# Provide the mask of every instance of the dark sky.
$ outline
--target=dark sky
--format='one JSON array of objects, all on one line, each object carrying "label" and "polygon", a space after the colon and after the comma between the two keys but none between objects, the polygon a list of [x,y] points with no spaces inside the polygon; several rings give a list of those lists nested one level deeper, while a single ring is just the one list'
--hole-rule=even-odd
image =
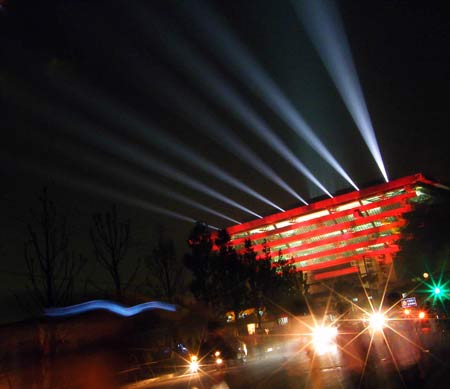
[{"label": "dark sky", "polygon": [[[150,242],[153,226],[162,222],[182,252],[185,238],[192,224],[130,205],[131,198],[221,227],[229,226],[231,222],[145,189],[145,181],[150,180],[239,221],[252,220],[251,215],[144,167],[135,161],[136,154],[128,148],[128,159],[118,154],[125,144],[156,161],[164,162],[259,214],[272,214],[275,209],[192,165],[155,141],[156,136],[148,130],[157,128],[284,209],[300,205],[299,201],[227,149],[223,138],[205,123],[205,110],[247,146],[305,200],[321,196],[322,192],[288,164],[232,114],[233,106],[223,106],[214,99],[214,88],[199,70],[190,74],[191,62],[182,52],[186,46],[199,57],[259,115],[331,193],[345,189],[350,186],[281,119],[279,114],[236,74],[232,65],[220,57],[193,16],[200,9],[195,1],[106,1],[84,0],[22,1],[0,1],[0,83],[3,113],[1,119],[2,138],[0,149],[2,183],[1,270],[14,271],[21,268],[24,227],[40,189],[49,183],[58,206],[71,210],[75,241],[91,255],[86,236],[91,212],[105,209],[112,200],[105,191],[120,193],[121,213],[132,218],[138,242]],[[363,91],[389,177],[395,178],[419,172],[445,183],[450,182],[448,145],[449,115],[449,2],[378,1],[374,2],[340,1],[338,5],[347,34]],[[358,186],[382,181],[382,177],[338,92],[306,34],[290,1],[259,0],[255,1],[212,1],[211,7],[282,91]],[[133,174],[138,176],[132,181],[126,181]],[[185,112],[193,108],[192,117]]]}]

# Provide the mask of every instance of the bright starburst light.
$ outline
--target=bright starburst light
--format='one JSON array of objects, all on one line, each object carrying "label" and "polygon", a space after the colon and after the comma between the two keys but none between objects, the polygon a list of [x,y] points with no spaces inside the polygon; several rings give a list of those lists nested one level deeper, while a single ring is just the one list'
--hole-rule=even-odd
[{"label": "bright starburst light", "polygon": [[427,276],[426,281],[421,281],[424,288],[417,290],[426,296],[426,301],[430,301],[434,307],[438,302],[445,308],[444,302],[447,300],[450,300],[450,293],[449,286],[450,280],[444,281],[444,275],[442,271],[436,280],[434,276],[430,271],[428,278]]},{"label": "bright starburst light", "polygon": [[[413,328],[414,318],[410,315],[405,315],[399,306],[400,301],[390,301],[391,305],[386,306],[385,299],[392,274],[393,265],[391,265],[381,297],[378,303],[368,293],[361,278],[358,279],[366,297],[358,304],[335,290],[326,284],[321,284],[330,290],[330,292],[325,310],[321,315],[315,315],[309,301],[305,296],[311,319],[311,321],[306,320],[304,316],[294,316],[300,330],[286,336],[298,336],[300,339],[309,338],[309,340],[278,368],[273,373],[285,368],[288,362],[306,351],[310,358],[309,378],[312,384],[320,386],[320,375],[314,374],[319,365],[319,359],[327,355],[330,360],[335,357],[346,358],[352,366],[359,366],[360,376],[360,388],[366,378],[368,364],[376,363],[377,358],[381,358],[380,351],[385,350],[384,358],[390,360],[401,382],[405,385],[403,374],[405,360],[403,358],[416,355],[420,357],[424,352],[432,356],[436,362],[444,365],[443,361],[432,355],[421,344],[414,330],[405,330],[405,328]],[[328,322],[331,311],[330,307],[332,294],[349,303],[351,308],[336,318],[332,322]],[[322,347],[330,336],[335,338],[334,344],[340,354],[335,354],[331,348],[326,349]],[[409,294],[417,289],[418,285],[406,294]]]},{"label": "bright starburst light", "polygon": [[371,314],[369,318],[369,324],[372,329],[376,330],[380,330],[385,326],[386,320],[384,314],[376,312],[376,313]]}]

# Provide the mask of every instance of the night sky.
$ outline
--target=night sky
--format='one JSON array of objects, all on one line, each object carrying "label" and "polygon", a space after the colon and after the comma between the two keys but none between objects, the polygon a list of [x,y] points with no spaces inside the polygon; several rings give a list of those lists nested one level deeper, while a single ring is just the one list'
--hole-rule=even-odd
[{"label": "night sky", "polygon": [[[325,195],[253,133],[234,113],[234,108],[215,99],[215,86],[192,64],[185,50],[199,58],[259,116],[331,193],[350,188],[349,184],[284,122],[278,112],[238,75],[231,63],[223,60],[194,16],[203,15],[200,1],[104,1],[76,0],[26,1],[2,0],[0,11],[0,76],[2,140],[0,144],[1,207],[0,263],[2,294],[10,294],[23,278],[23,246],[25,225],[41,188],[48,184],[57,204],[70,211],[74,241],[79,249],[92,256],[87,234],[90,213],[105,210],[112,201],[118,203],[121,214],[132,219],[136,243],[135,256],[141,256],[153,242],[152,231],[156,224],[163,224],[182,254],[191,222],[172,218],[147,209],[156,206],[195,220],[202,220],[220,228],[234,223],[166,196],[162,186],[238,221],[252,220],[253,216],[150,169],[137,156],[147,156],[150,165],[165,163],[260,215],[278,212],[275,208],[225,183],[199,167],[203,163],[218,167],[283,209],[301,205],[298,200],[239,157],[239,151],[230,149],[225,138],[207,123],[211,117],[220,128],[225,128],[307,201]],[[419,172],[442,183],[449,183],[449,49],[449,2],[378,1],[374,2],[338,1],[338,6],[351,48],[362,89],[388,175],[392,179]],[[210,1],[209,6],[276,84],[348,174],[359,187],[382,182],[383,178],[339,94],[306,33],[290,1]],[[203,159],[196,167],[174,150],[173,144],[183,144]],[[160,188],[159,193],[149,190],[148,181]]]}]

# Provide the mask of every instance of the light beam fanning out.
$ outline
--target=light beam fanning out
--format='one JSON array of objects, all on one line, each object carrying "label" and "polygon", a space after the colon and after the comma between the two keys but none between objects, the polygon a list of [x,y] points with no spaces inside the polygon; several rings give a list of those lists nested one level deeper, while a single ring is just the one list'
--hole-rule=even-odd
[{"label": "light beam fanning out", "polygon": [[[40,175],[48,177],[49,175],[75,189],[88,192],[107,197],[113,200],[152,212],[160,214],[191,223],[198,222],[195,219],[179,213],[156,205],[143,200],[120,192],[115,189],[101,185],[91,180],[85,178],[77,177],[72,174],[68,175],[67,172],[53,165],[45,164],[41,161],[38,165],[24,156],[18,161],[17,156],[3,152],[3,156],[10,160],[14,160],[20,166],[27,170],[31,170]],[[218,230],[217,227],[209,225],[210,228]]]},{"label": "light beam fanning out", "polygon": [[[132,162],[145,169],[156,172],[161,175],[169,177],[174,180],[226,203],[259,218],[263,218],[260,215],[195,179],[163,162],[152,157],[137,146],[118,138],[110,133],[105,134],[86,121],[80,118],[76,118],[74,114],[63,109],[37,99],[37,102],[32,107],[32,113],[45,117],[45,119],[56,124],[61,131],[80,137],[84,140],[107,152]],[[71,122],[66,119],[71,117]]]},{"label": "light beam fanning out", "polygon": [[[158,27],[166,38],[171,38],[160,42],[165,46],[167,53],[173,57],[176,63],[182,62],[184,65],[181,70],[187,70],[190,76],[194,77],[205,92],[217,99],[223,106],[247,125],[249,129],[295,168],[329,196],[333,197],[330,193],[298,158],[294,154],[274,132],[270,129],[264,121],[239,95],[228,83],[224,82],[222,78],[214,69],[212,65],[208,63],[199,55],[195,53],[184,38],[172,31],[169,33],[155,17],[152,21],[152,25]],[[141,16],[146,19],[146,14]],[[149,23],[147,18],[144,23]]]},{"label": "light beam fanning out", "polygon": [[376,137],[353,60],[350,48],[338,10],[332,1],[317,0],[311,1],[302,1],[292,0],[297,11],[325,66],[339,91],[363,138],[378,166],[386,182],[388,182],[388,178]]},{"label": "light beam fanning out", "polygon": [[[212,162],[203,157],[187,146],[157,127],[154,123],[151,124],[123,106],[102,95],[97,91],[87,85],[83,85],[81,90],[79,82],[77,85],[65,83],[64,88],[70,90],[71,94],[77,96],[79,102],[87,106],[88,108],[103,112],[115,125],[120,124],[124,128],[136,134],[147,142],[154,144],[161,149],[186,162],[212,175],[226,183],[273,207],[280,211],[285,211],[283,209],[264,196],[257,192],[241,181],[234,177]],[[111,117],[111,111],[117,113],[114,117]]]},{"label": "light beam fanning out", "polygon": [[[139,148],[129,143],[114,141],[110,134],[107,138],[103,138],[104,141],[96,142],[98,146],[114,154],[118,154],[140,166],[144,167],[145,169],[154,171],[161,175],[169,177],[174,180],[184,184],[190,187],[222,201],[241,210],[259,218],[263,217],[244,206],[243,206],[235,201],[175,168],[150,156]],[[91,140],[96,141],[96,137],[92,131],[88,133]]]},{"label": "light beam fanning out", "polygon": [[[129,169],[116,165],[113,166],[109,163],[107,163],[96,157],[87,155],[86,153],[78,153],[79,158],[85,161],[87,165],[93,167],[95,166],[101,170],[102,174],[106,174],[118,178],[123,182],[129,182],[138,187],[142,187],[150,191],[155,192],[201,210],[240,225],[240,222],[217,211],[193,200],[181,194],[174,191],[170,188],[156,182],[152,180],[148,177],[134,172]],[[70,149],[68,146],[64,148],[66,152]]]},{"label": "light beam fanning out", "polygon": [[209,43],[209,47],[226,63],[233,67],[236,75],[253,90],[286,121],[289,126],[317,152],[348,182],[356,189],[360,190],[329,151],[280,89],[271,79],[243,45],[238,41],[214,12],[208,8],[205,2],[201,2],[201,7],[194,7],[192,1],[184,8],[196,22],[196,26],[202,31],[198,36]]},{"label": "light beam fanning out", "polygon": [[[150,170],[184,184],[259,218],[263,217],[224,195],[180,171],[150,156],[140,148],[109,133],[99,131],[95,126],[59,105],[57,106],[41,98],[35,98],[31,100],[33,93],[24,93],[23,88],[12,88],[9,97],[16,100],[21,106],[25,100],[29,102],[28,108],[31,114],[46,121],[46,123],[56,124],[56,127],[62,132],[70,136],[75,136],[97,147],[102,150],[132,162],[145,169]],[[63,172],[59,175],[61,179],[67,178]],[[161,212],[165,210],[170,213],[171,211],[161,208]],[[158,207],[154,205],[156,213]]]},{"label": "light beam fanning out", "polygon": [[[176,105],[180,113],[195,126],[218,145],[224,147],[238,158],[244,161],[255,168],[260,173],[275,183],[307,206],[308,203],[290,186],[268,165],[255,153],[237,136],[227,127],[221,123],[219,119],[199,100],[179,85],[168,81],[158,80],[161,86],[161,93],[167,93],[167,97]],[[176,90],[176,93],[170,94],[170,90]]]},{"label": "light beam fanning out", "polygon": [[[117,201],[150,211],[164,215],[169,216],[176,219],[183,220],[195,224],[196,220],[192,218],[171,210],[150,203],[141,199],[129,196],[112,189],[104,187],[94,183],[90,183],[79,180],[80,181],[74,183],[78,187],[104,196],[109,197]],[[209,226],[209,227],[217,230],[218,228],[213,226]],[[75,181],[72,178],[71,181]]]},{"label": "light beam fanning out", "polygon": [[[185,113],[189,115],[190,120],[201,125],[197,126],[201,130],[215,142],[226,147],[231,152],[241,159],[245,161],[256,169],[260,173],[275,183],[307,206],[308,203],[269,166],[228,128],[221,124],[219,120],[198,101],[194,101],[193,97],[188,100],[184,100]],[[177,94],[181,91],[178,89]]]}]

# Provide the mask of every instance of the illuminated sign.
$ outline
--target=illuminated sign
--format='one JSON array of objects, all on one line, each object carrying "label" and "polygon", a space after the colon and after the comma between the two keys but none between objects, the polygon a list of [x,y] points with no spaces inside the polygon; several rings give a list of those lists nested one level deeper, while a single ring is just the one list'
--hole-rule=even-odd
[{"label": "illuminated sign", "polygon": [[414,297],[410,297],[402,299],[401,304],[402,308],[414,307],[418,307],[417,306],[416,298]]}]

